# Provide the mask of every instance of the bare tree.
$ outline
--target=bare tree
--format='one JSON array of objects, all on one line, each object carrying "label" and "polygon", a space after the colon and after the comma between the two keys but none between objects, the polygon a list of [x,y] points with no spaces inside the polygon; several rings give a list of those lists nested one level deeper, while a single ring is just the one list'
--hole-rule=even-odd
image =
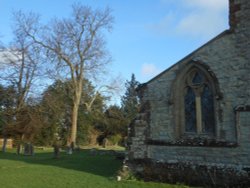
[{"label": "bare tree", "polygon": [[18,146],[18,152],[20,148],[20,144],[25,137],[25,134],[29,131],[27,131],[31,125],[27,120],[32,120],[32,118],[27,119],[26,113],[24,117],[24,112],[27,112],[27,99],[31,91],[31,89],[39,72],[39,65],[41,62],[41,52],[38,45],[33,42],[23,31],[22,26],[15,22],[13,29],[14,39],[9,45],[2,47],[1,51],[2,63],[0,68],[1,72],[0,79],[3,85],[8,85],[13,87],[12,95],[13,97],[13,106],[6,112],[9,120],[5,122],[7,132],[11,132],[11,134],[19,141]]},{"label": "bare tree", "polygon": [[104,96],[106,100],[111,99],[109,98],[116,96],[114,95],[119,95],[119,94],[121,91],[121,86],[122,81],[120,77],[116,77],[115,79],[109,81],[108,83],[104,84],[100,84],[100,85],[95,87],[95,92],[93,94],[91,99],[89,100],[81,101],[82,104],[84,104],[88,112],[91,112],[93,107],[93,105],[98,96],[100,95]]},{"label": "bare tree", "polygon": [[55,69],[61,73],[65,77],[69,78],[72,82],[73,97],[72,102],[72,113],[71,122],[72,120],[71,133],[67,145],[73,150],[76,141],[77,125],[77,120],[79,105],[81,101],[83,82],[84,78],[92,78],[98,75],[104,68],[106,64],[110,61],[110,57],[107,51],[103,33],[110,30],[112,27],[113,18],[110,9],[100,10],[93,10],[89,7],[83,6],[79,4],[74,4],[72,7],[72,15],[66,19],[55,19],[45,26],[41,26],[41,24],[36,25],[36,24],[31,25],[28,23],[34,23],[34,19],[25,14],[19,15],[19,22],[23,27],[24,32],[37,44],[44,48],[47,56],[53,64]]}]

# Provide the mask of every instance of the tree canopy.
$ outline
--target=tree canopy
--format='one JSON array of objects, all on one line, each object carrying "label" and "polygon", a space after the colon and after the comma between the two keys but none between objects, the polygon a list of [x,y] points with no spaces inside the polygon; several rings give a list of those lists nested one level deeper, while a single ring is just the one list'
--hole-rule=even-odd
[{"label": "tree canopy", "polygon": [[131,80],[129,81],[127,80],[125,84],[125,86],[126,90],[124,95],[121,100],[121,104],[124,115],[128,120],[128,121],[132,121],[134,119],[138,112],[139,103],[139,99],[137,94],[136,89],[139,85],[139,83],[136,79],[134,74],[131,75]]},{"label": "tree canopy", "polygon": [[78,4],[74,4],[72,7],[72,13],[69,18],[59,19],[55,19],[45,26],[40,23],[38,17],[31,14],[27,15],[20,12],[15,16],[18,24],[22,26],[22,31],[33,42],[41,47],[44,51],[46,56],[54,65],[53,67],[66,78],[70,79],[71,90],[73,94],[72,96],[71,113],[71,121],[70,134],[68,138],[68,145],[69,149],[73,149],[76,142],[78,114],[80,104],[82,99],[83,83],[85,78],[89,77],[93,77],[101,71],[109,60],[109,56],[105,46],[105,41],[102,33],[106,30],[109,31],[112,27],[113,18],[109,9],[101,10],[93,10],[92,8]]},{"label": "tree canopy", "polygon": [[[19,154],[21,145],[26,142],[33,143],[37,145],[54,145],[56,141],[60,141],[60,146],[69,146],[69,152],[74,148],[75,144],[79,145],[88,144],[96,144],[97,141],[101,142],[104,138],[115,144],[123,143],[127,133],[127,126],[131,120],[135,118],[138,108],[139,102],[136,92],[136,88],[139,84],[133,73],[130,80],[125,83],[126,91],[121,100],[121,106],[108,104],[107,101],[113,94],[114,89],[117,89],[117,85],[123,85],[118,78],[115,83],[109,84],[105,83],[97,85],[99,76],[105,73],[106,65],[110,62],[111,57],[106,47],[105,32],[112,30],[113,18],[109,8],[101,10],[96,10],[78,3],[72,6],[72,14],[65,18],[56,18],[51,20],[47,23],[40,23],[40,16],[34,13],[24,13],[21,11],[14,12],[14,23],[13,29],[14,37],[12,42],[1,49],[4,57],[4,63],[0,68],[0,130],[3,137],[13,136]],[[50,80],[49,84],[43,89],[39,88],[38,84],[47,82],[45,81]]]}]

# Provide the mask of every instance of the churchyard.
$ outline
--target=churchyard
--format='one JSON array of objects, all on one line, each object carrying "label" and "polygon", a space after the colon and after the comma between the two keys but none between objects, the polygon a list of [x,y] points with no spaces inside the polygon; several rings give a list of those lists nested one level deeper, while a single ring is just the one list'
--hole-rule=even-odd
[{"label": "churchyard", "polygon": [[53,149],[47,148],[46,149],[38,148],[33,156],[16,155],[15,150],[9,150],[5,153],[0,152],[0,168],[1,172],[0,181],[0,187],[3,188],[64,188],[107,188],[137,188],[141,187],[146,188],[156,188],[185,187],[181,185],[174,185],[146,182],[135,180],[127,180],[117,181],[117,173],[122,165],[122,160],[117,159],[111,152],[99,152],[99,154],[93,154],[90,149],[84,149],[74,153],[73,155],[68,155],[62,151],[58,159],[53,158]]}]

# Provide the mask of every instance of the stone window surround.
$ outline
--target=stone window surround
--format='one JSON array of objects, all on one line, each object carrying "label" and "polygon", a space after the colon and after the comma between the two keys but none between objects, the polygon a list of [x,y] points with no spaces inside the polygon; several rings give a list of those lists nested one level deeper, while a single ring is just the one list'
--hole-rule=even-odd
[{"label": "stone window surround", "polygon": [[[187,77],[193,72],[198,71],[200,72],[206,77],[207,81],[210,85],[212,91],[214,95],[214,111],[215,113],[218,108],[218,102],[216,102],[222,98],[222,94],[220,93],[218,81],[216,77],[211,70],[207,65],[199,61],[195,61],[194,60],[187,62],[182,68],[181,67],[177,73],[177,75],[175,81],[173,82],[171,99],[170,99],[173,105],[173,112],[175,128],[175,135],[177,140],[182,139],[204,138],[205,139],[213,139],[213,140],[217,138],[217,125],[216,118],[215,118],[215,133],[213,134],[202,133],[201,131],[201,127],[197,127],[199,132],[195,133],[186,133],[185,130],[185,119],[184,102],[183,89],[187,85],[187,81],[191,79]],[[216,115],[216,114],[213,116],[216,117]]]},{"label": "stone window surround", "polygon": [[[219,124],[221,120],[220,114],[222,110],[219,105],[220,102],[223,98],[223,94],[220,92],[219,83],[215,75],[208,65],[202,62],[193,60],[188,62],[178,69],[176,73],[176,78],[172,84],[170,98],[168,102],[171,107],[173,114],[174,119],[173,123],[175,134],[175,139],[167,141],[161,140],[155,140],[148,137],[146,138],[145,142],[147,145],[170,146],[182,146],[203,147],[238,147],[239,145],[237,141],[235,142],[221,140],[218,133],[220,129]],[[196,69],[203,72],[211,84],[214,97],[215,121],[215,134],[211,135],[207,134],[189,134],[191,133],[186,134],[184,130],[185,120],[184,112],[183,107],[181,112],[180,108],[184,106],[183,99],[183,93],[179,90],[183,88],[183,86],[187,73]],[[250,105],[244,106],[239,106],[235,108],[235,112],[240,111],[250,111]]]}]

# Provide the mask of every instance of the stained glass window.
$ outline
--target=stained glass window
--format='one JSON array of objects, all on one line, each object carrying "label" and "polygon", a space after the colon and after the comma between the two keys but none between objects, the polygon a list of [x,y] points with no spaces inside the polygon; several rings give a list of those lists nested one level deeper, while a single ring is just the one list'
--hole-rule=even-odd
[{"label": "stained glass window", "polygon": [[192,88],[190,87],[188,87],[187,92],[185,96],[185,127],[185,131],[188,132],[196,132],[196,116],[195,99],[195,94]]},{"label": "stained glass window", "polygon": [[215,126],[214,113],[214,109],[213,94],[209,86],[206,85],[203,90],[202,96],[201,96],[202,114],[202,120],[203,124],[202,127],[202,131],[208,133],[214,133],[215,129],[214,124]]},{"label": "stained glass window", "polygon": [[196,72],[192,80],[192,83],[195,84],[201,84],[203,79],[202,78],[201,74],[198,72]]},{"label": "stained glass window", "polygon": [[[195,71],[197,72],[191,72],[188,78],[189,78],[187,83],[188,83],[185,94],[184,98],[185,110],[185,131],[187,132],[198,133],[198,134],[203,133],[209,133],[213,134],[215,132],[215,128],[214,105],[214,101],[213,92],[211,88],[209,87],[209,83],[204,74],[203,74],[199,71]],[[201,104],[198,107],[197,104]]]}]

